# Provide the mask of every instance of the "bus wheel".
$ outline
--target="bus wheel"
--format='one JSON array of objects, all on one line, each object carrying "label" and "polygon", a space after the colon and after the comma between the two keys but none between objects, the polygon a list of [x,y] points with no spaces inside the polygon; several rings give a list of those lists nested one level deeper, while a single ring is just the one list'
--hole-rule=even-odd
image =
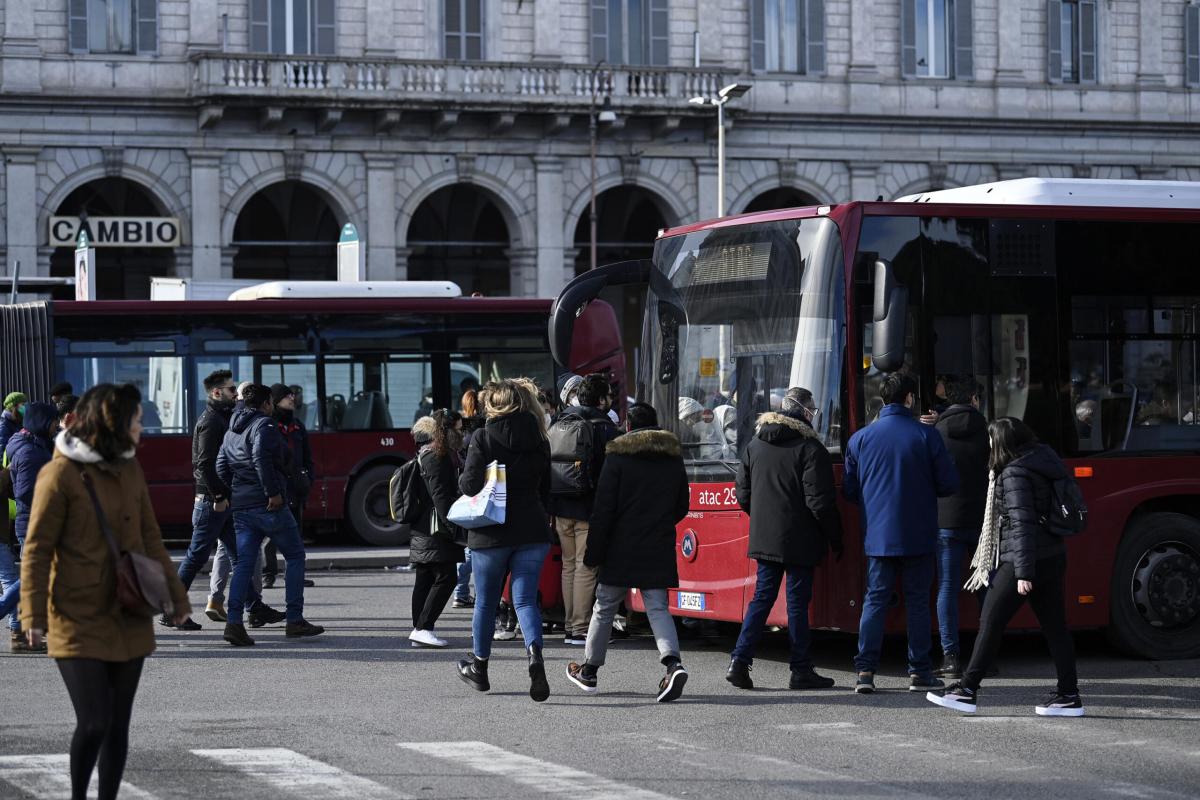
[{"label": "bus wheel", "polygon": [[1113,575],[1110,638],[1121,648],[1133,654],[1152,659],[1180,659],[1200,657],[1200,521],[1184,514],[1163,512],[1144,515],[1135,521],[1120,542]]},{"label": "bus wheel", "polygon": [[382,464],[367,469],[356,478],[351,486],[347,500],[347,517],[356,536],[366,544],[380,546],[403,546],[409,543],[411,536],[409,527],[393,521],[390,515],[387,493],[389,480],[397,467],[389,464]]}]

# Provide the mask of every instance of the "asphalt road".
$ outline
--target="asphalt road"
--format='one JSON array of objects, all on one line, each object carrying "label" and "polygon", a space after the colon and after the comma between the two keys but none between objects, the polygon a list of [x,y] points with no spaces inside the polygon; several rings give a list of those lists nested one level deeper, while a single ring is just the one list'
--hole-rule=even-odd
[{"label": "asphalt road", "polygon": [[[146,668],[135,712],[125,798],[499,798],[562,797],[577,800],[660,800],[666,798],[866,797],[871,798],[1176,798],[1200,796],[1200,661],[1148,663],[1123,659],[1094,635],[1077,636],[1086,718],[1049,720],[1033,715],[1034,702],[1054,683],[1044,646],[1036,636],[1006,639],[1000,677],[986,684],[975,718],[940,709],[905,690],[902,640],[890,641],[876,696],[851,693],[853,642],[847,635],[822,635],[814,646],[818,670],[838,679],[838,689],[813,692],[787,692],[786,640],[769,636],[754,668],[758,690],[739,693],[722,680],[730,641],[683,643],[691,678],[684,698],[666,706],[652,702],[660,670],[650,639],[614,643],[596,696],[584,696],[563,677],[564,665],[582,651],[551,640],[546,646],[553,696],[540,706],[529,699],[520,641],[496,643],[491,665],[492,693],[479,695],[459,682],[452,663],[469,648],[469,611],[448,609],[438,630],[453,643],[449,651],[412,650],[407,644],[410,572],[321,573],[308,593],[307,617],[330,628],[326,635],[306,642],[287,641],[280,627],[254,632],[259,646],[237,651],[221,642],[218,624],[192,634],[164,632]],[[5,710],[0,713],[0,797],[65,798],[65,757],[74,717],[56,669],[45,657],[0,655]],[[282,590],[268,590],[268,601],[282,607]]]}]

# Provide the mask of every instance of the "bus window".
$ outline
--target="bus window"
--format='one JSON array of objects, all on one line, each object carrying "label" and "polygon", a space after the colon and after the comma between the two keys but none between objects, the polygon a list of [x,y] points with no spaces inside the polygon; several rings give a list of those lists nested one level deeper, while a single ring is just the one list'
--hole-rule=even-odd
[{"label": "bus window", "polygon": [[141,391],[144,433],[151,435],[188,432],[187,411],[184,398],[183,358],[175,355],[175,342],[164,340],[159,341],[104,342],[72,341],[66,353],[59,355],[56,374],[82,391],[101,383],[131,383]]},{"label": "bus window", "polygon": [[461,397],[467,389],[478,388],[489,381],[525,377],[532,379],[539,386],[553,391],[555,385],[552,361],[544,351],[526,353],[510,352],[453,353],[450,358],[450,388],[451,408],[461,410]]},{"label": "bus window", "polygon": [[280,382],[288,385],[296,395],[296,415],[309,431],[319,430],[317,406],[316,358],[311,356],[267,360],[261,357],[234,355],[227,357],[202,356],[195,360],[194,396],[197,417],[203,410],[207,399],[202,385],[204,378],[216,370],[229,369],[233,374],[233,381],[237,384],[247,381],[254,381],[269,386]]},{"label": "bus window", "polygon": [[324,358],[325,397],[323,422],[325,430],[383,430],[407,427],[433,410],[433,388],[432,366],[428,356],[392,356],[381,354],[361,354],[357,355],[329,355]]}]

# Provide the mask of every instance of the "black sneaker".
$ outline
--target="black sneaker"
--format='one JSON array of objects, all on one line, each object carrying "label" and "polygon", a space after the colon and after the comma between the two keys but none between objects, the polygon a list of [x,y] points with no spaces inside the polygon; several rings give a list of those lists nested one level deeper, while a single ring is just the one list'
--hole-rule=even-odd
[{"label": "black sneaker", "polygon": [[789,681],[789,690],[796,690],[819,689],[831,688],[835,686],[835,679],[822,676],[810,669],[806,672],[802,672],[792,671]]},{"label": "black sneaker", "polygon": [[870,694],[875,692],[874,672],[858,672],[854,688],[854,692],[860,694]]},{"label": "black sneaker", "polygon": [[569,680],[585,692],[591,694],[598,692],[598,678],[596,668],[589,664],[580,664],[576,662],[570,662],[566,668],[566,674]]},{"label": "black sneaker", "polygon": [[532,700],[536,702],[543,702],[550,697],[550,689],[545,671],[545,667],[541,645],[533,644],[527,649],[528,657],[528,672],[531,681],[529,693]]},{"label": "black sneaker", "polygon": [[181,624],[175,627],[179,630],[184,631],[197,631],[202,630],[202,626],[189,617]]},{"label": "black sneaker", "polygon": [[1084,717],[1084,709],[1080,696],[1076,694],[1065,694],[1057,692],[1047,696],[1045,700],[1035,707],[1035,713],[1040,716],[1075,717]]},{"label": "black sneaker", "polygon": [[276,581],[276,575],[264,573],[262,576],[261,584],[263,589],[274,588]]},{"label": "black sneaker", "polygon": [[926,675],[912,674],[910,684],[908,690],[912,692],[927,691],[944,688],[945,682],[935,677],[931,673]]},{"label": "black sneaker", "polygon": [[162,614],[159,618],[158,622],[160,626],[171,629],[177,628],[175,624],[172,620],[171,617],[166,614]]},{"label": "black sneaker", "polygon": [[285,631],[285,636],[290,638],[311,637],[319,635],[325,632],[324,626],[314,625],[302,619],[297,622],[288,622]]},{"label": "black sneaker", "polygon": [[726,673],[726,680],[734,686],[741,689],[748,690],[753,689],[754,685],[750,675],[751,667],[752,666],[732,657]]},{"label": "black sneaker", "polygon": [[230,624],[225,625],[223,636],[224,640],[234,646],[239,647],[252,646],[256,643],[247,633],[244,625]]},{"label": "black sneaker", "polygon": [[255,628],[259,628],[267,625],[280,623],[286,620],[286,613],[272,608],[264,604],[260,604],[255,610],[249,612],[247,616],[250,627]]},{"label": "black sneaker", "polygon": [[673,662],[667,668],[667,673],[661,680],[658,686],[657,702],[663,703],[675,700],[681,696],[688,677],[688,673],[681,663]]},{"label": "black sneaker", "polygon": [[475,604],[475,598],[468,596],[466,597],[457,597],[453,600],[452,607],[458,609],[469,608],[473,608]]},{"label": "black sneaker", "polygon": [[943,661],[942,666],[933,673],[937,676],[954,680],[961,679],[962,675],[958,657],[956,653],[945,654]]},{"label": "black sneaker", "polygon": [[487,692],[490,688],[488,677],[488,660],[477,658],[473,653],[469,653],[467,659],[460,660],[457,665],[460,678],[466,683],[481,692]]},{"label": "black sneaker", "polygon": [[976,692],[965,687],[960,683],[956,683],[942,691],[929,691],[926,696],[928,701],[937,705],[965,713],[972,714],[976,712]]}]

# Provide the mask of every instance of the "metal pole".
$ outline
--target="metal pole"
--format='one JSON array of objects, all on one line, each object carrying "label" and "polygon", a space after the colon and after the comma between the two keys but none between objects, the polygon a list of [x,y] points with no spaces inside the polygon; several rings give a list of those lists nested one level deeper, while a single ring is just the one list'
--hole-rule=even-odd
[{"label": "metal pole", "polygon": [[20,262],[18,259],[14,264],[11,287],[9,304],[12,305],[16,303],[18,295],[18,288],[20,273]]},{"label": "metal pole", "polygon": [[598,63],[592,72],[591,81],[591,101],[589,109],[590,179],[589,185],[590,189],[589,215],[590,237],[589,269],[594,270],[597,266],[597,228],[596,205],[596,165],[597,131],[596,106],[598,69],[600,65]]},{"label": "metal pole", "polygon": [[719,98],[716,102],[718,121],[718,217],[725,217],[725,138],[723,112],[723,103]]}]

